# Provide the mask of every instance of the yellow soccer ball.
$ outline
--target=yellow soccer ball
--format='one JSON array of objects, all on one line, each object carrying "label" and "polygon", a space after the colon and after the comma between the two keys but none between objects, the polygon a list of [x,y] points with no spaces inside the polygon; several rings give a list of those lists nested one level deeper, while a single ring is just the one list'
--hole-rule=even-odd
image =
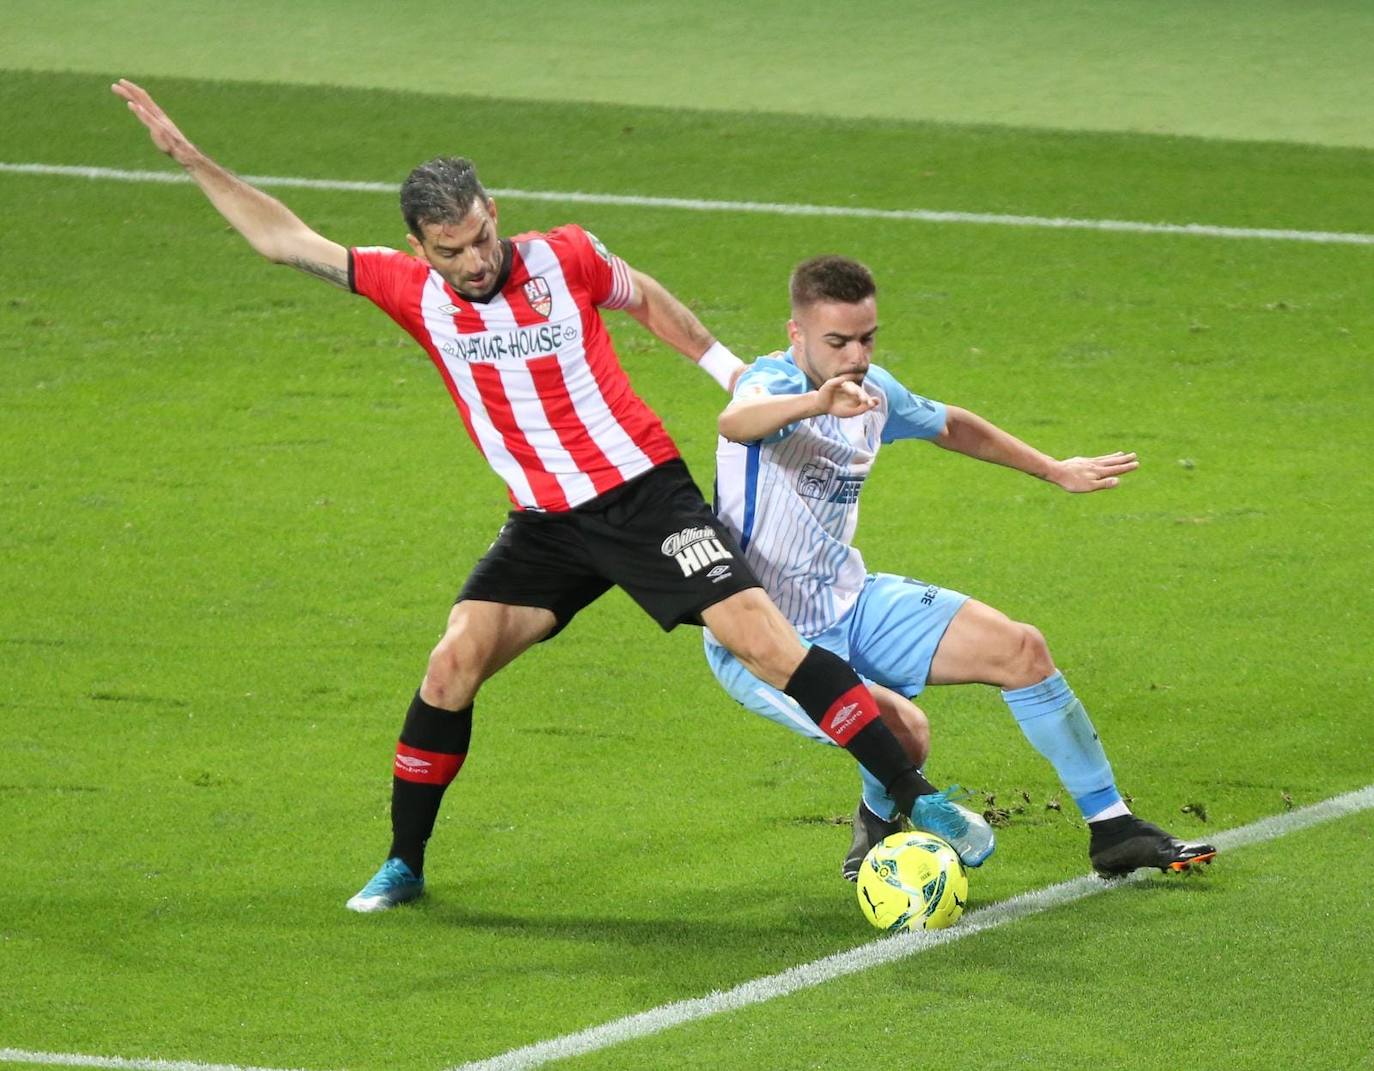
[{"label": "yellow soccer ball", "polygon": [[967,874],[954,849],[942,839],[921,831],[909,831],[891,835],[872,848],[861,865],[857,882],[857,895],[862,912],[873,926],[889,932],[906,930],[941,929],[953,925],[962,915],[968,896]]}]

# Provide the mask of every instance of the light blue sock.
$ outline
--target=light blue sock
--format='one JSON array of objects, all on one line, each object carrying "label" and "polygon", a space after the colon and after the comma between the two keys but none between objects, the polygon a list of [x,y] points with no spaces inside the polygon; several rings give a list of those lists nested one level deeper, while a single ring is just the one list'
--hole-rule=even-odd
[{"label": "light blue sock", "polygon": [[1060,673],[1056,672],[1038,684],[1001,693],[1026,738],[1054,767],[1063,785],[1085,818],[1121,801],[1111,768],[1097,734],[1084,708]]},{"label": "light blue sock", "polygon": [[890,822],[897,812],[897,805],[881,783],[861,763],[858,767],[862,784],[862,796],[864,803],[873,814]]}]

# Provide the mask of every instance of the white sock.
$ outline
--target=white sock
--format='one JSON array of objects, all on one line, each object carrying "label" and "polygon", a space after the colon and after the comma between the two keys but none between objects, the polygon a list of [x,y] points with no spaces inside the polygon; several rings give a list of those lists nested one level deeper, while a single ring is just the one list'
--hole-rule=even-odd
[{"label": "white sock", "polygon": [[1123,800],[1119,800],[1114,803],[1090,816],[1085,820],[1090,824],[1096,822],[1127,815],[1132,813]]}]

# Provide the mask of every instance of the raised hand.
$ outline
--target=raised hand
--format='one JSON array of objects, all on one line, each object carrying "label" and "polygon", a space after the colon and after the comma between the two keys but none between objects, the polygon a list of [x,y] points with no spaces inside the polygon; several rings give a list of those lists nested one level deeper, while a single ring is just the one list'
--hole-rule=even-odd
[{"label": "raised hand", "polygon": [[878,399],[864,391],[859,385],[844,377],[835,377],[825,382],[817,391],[817,401],[818,413],[826,413],[840,417],[849,417],[859,415],[872,409],[878,405]]},{"label": "raised hand", "polygon": [[111,86],[112,92],[126,102],[129,109],[148,129],[155,146],[183,166],[189,165],[199,154],[195,147],[142,87],[126,79],[122,79]]},{"label": "raised hand", "polygon": [[1114,488],[1120,483],[1120,476],[1136,469],[1139,465],[1136,454],[1118,451],[1111,454],[1088,458],[1075,457],[1062,460],[1050,479],[1064,490],[1075,493],[1082,493]]}]

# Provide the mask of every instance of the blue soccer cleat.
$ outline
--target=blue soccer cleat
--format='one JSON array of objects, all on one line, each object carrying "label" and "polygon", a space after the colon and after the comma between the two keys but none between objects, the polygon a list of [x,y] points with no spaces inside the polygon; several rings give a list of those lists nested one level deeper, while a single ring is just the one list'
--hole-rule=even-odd
[{"label": "blue soccer cleat", "polygon": [[369,882],[354,896],[346,902],[347,908],[356,912],[368,913],[384,911],[417,898],[424,893],[424,878],[416,876],[405,862],[394,857],[387,860]]},{"label": "blue soccer cleat", "polygon": [[911,812],[911,820],[915,828],[935,835],[948,842],[955,850],[963,864],[968,867],[978,867],[994,852],[995,840],[992,828],[982,816],[954,802],[958,786],[952,786],[947,790],[917,797]]}]

